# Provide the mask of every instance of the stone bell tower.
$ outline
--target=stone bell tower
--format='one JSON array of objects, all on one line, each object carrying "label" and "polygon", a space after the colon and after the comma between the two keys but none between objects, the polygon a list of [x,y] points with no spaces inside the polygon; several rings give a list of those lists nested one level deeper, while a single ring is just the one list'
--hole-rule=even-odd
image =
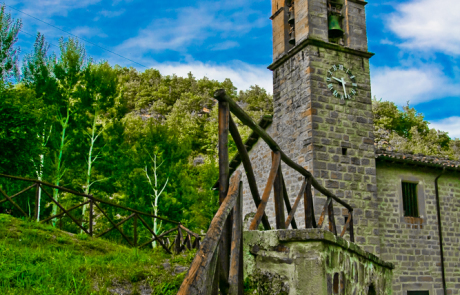
[{"label": "stone bell tower", "polygon": [[[323,185],[352,206],[354,210],[355,234],[357,243],[367,251],[379,255],[380,251],[375,159],[373,132],[373,120],[369,65],[369,58],[374,55],[367,51],[367,40],[365,16],[365,2],[360,0],[272,0],[273,48],[273,62],[269,67],[273,72],[274,117],[270,132],[288,156],[309,170]],[[284,175],[290,197],[296,194],[302,181],[298,174],[290,171]],[[322,207],[321,199],[315,197],[315,212],[317,216],[321,213]],[[340,209],[336,208],[336,217],[339,225],[344,223],[345,219]]]}]

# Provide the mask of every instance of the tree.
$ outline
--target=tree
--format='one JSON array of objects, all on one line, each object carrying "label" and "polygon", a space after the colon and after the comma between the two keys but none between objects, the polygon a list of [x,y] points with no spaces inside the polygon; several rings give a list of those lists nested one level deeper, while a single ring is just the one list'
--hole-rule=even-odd
[{"label": "tree", "polygon": [[[164,159],[158,166],[157,163],[158,153],[159,152],[155,151],[154,156],[149,155],[153,163],[152,171],[153,173],[154,180],[153,182],[149,174],[148,164],[145,167],[145,174],[151,189],[153,191],[153,195],[149,195],[154,199],[151,202],[153,211],[153,215],[158,216],[158,202],[160,197],[164,191],[169,181],[169,175],[166,179],[163,184],[158,184],[158,171],[165,162]],[[156,236],[158,235],[161,228],[161,221],[159,226],[157,220],[157,219],[153,217],[153,230]],[[156,247],[156,240],[152,244],[153,247]]]},{"label": "tree", "polygon": [[[44,36],[38,33],[35,41],[33,53],[26,55],[23,64],[23,82],[29,89],[33,88],[37,101],[41,102],[34,107],[40,112],[40,119],[37,123],[37,133],[35,137],[41,144],[41,153],[36,161],[34,161],[35,173],[38,180],[43,180],[45,168],[45,158],[48,148],[48,143],[52,133],[55,120],[57,91],[57,82],[52,72],[55,64],[55,59],[54,55],[48,56],[49,45],[45,40]],[[42,190],[40,186],[38,193],[38,204],[37,221],[40,221],[41,201],[41,196]]]},{"label": "tree", "polygon": [[5,83],[9,82],[12,77],[18,78],[19,76],[18,64],[19,48],[15,48],[14,45],[17,41],[18,34],[22,27],[22,22],[20,19],[14,20],[11,16],[11,14],[5,12],[5,5],[3,4],[0,9],[0,84],[3,89]]},{"label": "tree", "polygon": [[[83,86],[84,71],[87,66],[85,49],[77,40],[70,38],[66,41],[61,37],[60,44],[60,56],[54,67],[54,74],[57,80],[60,99],[57,103],[58,110],[57,113],[57,120],[60,131],[58,145],[56,151],[54,163],[55,167],[54,178],[54,184],[58,187],[65,172],[64,166],[63,155],[67,143],[67,138],[66,133],[71,123],[70,118],[75,106],[78,102]],[[58,202],[58,189],[53,189],[53,198]],[[53,204],[53,215],[57,214],[57,205]]]},{"label": "tree", "polygon": [[0,173],[4,173],[12,175],[29,175],[32,164],[32,160],[35,160],[40,153],[40,146],[35,139],[37,122],[39,121],[39,114],[33,107],[40,104],[34,98],[34,92],[20,85],[3,91],[0,103]]},{"label": "tree", "polygon": [[[108,110],[113,106],[117,95],[117,72],[106,62],[96,64],[91,64],[86,68],[84,78],[84,90],[81,95],[80,114],[78,122],[88,139],[86,160],[87,164],[86,175],[86,180],[83,186],[85,194],[89,194],[91,186],[95,183],[104,179],[92,180],[92,173],[94,164],[100,156],[100,152],[96,153],[96,143],[98,139],[104,131],[110,118],[107,114]],[[83,205],[82,214],[84,217],[87,206]],[[92,122],[88,127],[87,122]]]},{"label": "tree", "polygon": [[393,149],[404,152],[419,153],[426,155],[446,156],[457,160],[460,156],[458,152],[458,140],[452,140],[446,132],[429,128],[429,122],[424,119],[424,115],[418,112],[408,104],[400,109],[392,102],[373,99],[374,125],[375,128],[374,133],[376,140],[380,147]]}]

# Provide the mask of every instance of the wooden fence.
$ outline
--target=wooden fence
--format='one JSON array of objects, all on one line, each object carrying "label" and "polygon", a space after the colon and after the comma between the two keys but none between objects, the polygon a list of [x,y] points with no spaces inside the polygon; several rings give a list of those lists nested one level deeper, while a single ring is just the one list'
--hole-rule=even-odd
[{"label": "wooden fence", "polygon": [[[353,208],[324,187],[313,177],[311,173],[296,163],[287,156],[273,139],[258,125],[222,90],[217,90],[214,96],[219,102],[219,192],[220,208],[214,217],[210,227],[179,291],[179,295],[198,294],[226,294],[243,295],[242,224],[242,195],[241,172],[235,171],[229,183],[229,169],[228,136],[231,135],[237,147],[247,177],[249,188],[257,210],[255,215],[250,224],[249,230],[257,230],[261,221],[265,230],[272,229],[265,211],[272,189],[274,193],[275,219],[275,229],[286,229],[290,224],[293,229],[298,229],[294,216],[303,197],[305,211],[304,215],[306,228],[317,228],[323,226],[326,214],[328,215],[329,230],[338,236],[334,213],[334,201],[347,209],[347,220],[340,235],[342,238],[348,228],[350,239],[354,243],[353,216]],[[262,138],[272,151],[272,164],[268,179],[261,198],[248,153],[231,114],[235,115],[241,122]],[[281,168],[281,161],[303,176],[304,180],[293,206],[291,206]],[[313,205],[312,187],[328,198],[317,223]]]},{"label": "wooden fence", "polygon": [[[39,191],[41,190],[48,199],[60,209],[60,213],[47,217],[39,222],[45,223],[55,219],[61,220],[65,216],[69,217],[73,223],[83,232],[92,237],[101,237],[115,229],[119,232],[130,246],[142,248],[156,241],[161,245],[166,252],[170,253],[174,252],[179,253],[186,249],[199,248],[201,237],[185,227],[181,223],[147,213],[97,198],[93,196],[78,192],[62,187],[53,185],[49,183],[37,180],[1,174],[0,178],[7,178],[13,180],[24,181],[32,184],[15,194],[8,196],[6,192],[0,188],[0,193],[5,198],[0,201],[0,205],[7,202],[11,203],[16,210],[22,215],[27,218],[33,218],[13,200],[23,195],[30,190],[35,189],[35,201],[34,220],[36,220],[39,213]],[[77,196],[82,197],[83,201],[69,208],[65,209],[63,205],[53,198],[52,194],[46,189],[56,189],[61,192],[65,192]],[[152,218],[161,220],[167,223],[174,224],[173,228],[157,236],[144,218]],[[129,216],[117,222],[111,219],[101,206],[102,204],[124,210]],[[94,224],[94,217],[97,212],[108,220],[111,225],[109,229],[99,229],[96,233],[93,228]],[[86,223],[72,215],[70,212],[85,205],[89,205],[88,219]],[[140,243],[138,234],[139,222],[148,230],[152,237],[150,240]],[[133,222],[133,235],[130,239],[120,227],[132,218]],[[174,241],[169,241],[169,236],[176,232]],[[83,226],[87,223],[87,227]]]}]

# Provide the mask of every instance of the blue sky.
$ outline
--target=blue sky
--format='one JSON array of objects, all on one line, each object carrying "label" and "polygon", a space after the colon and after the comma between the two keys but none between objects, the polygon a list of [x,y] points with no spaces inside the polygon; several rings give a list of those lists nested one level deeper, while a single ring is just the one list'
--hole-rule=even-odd
[{"label": "blue sky", "polygon": [[[146,66],[157,68],[164,74],[186,75],[190,70],[198,79],[204,76],[221,81],[228,76],[239,89],[245,90],[251,85],[258,84],[271,92],[272,86],[271,72],[265,68],[272,62],[271,25],[270,16],[271,0],[224,0],[218,1],[186,0],[168,1],[125,0],[108,1],[104,0],[32,0],[28,1],[4,0],[8,10],[13,16],[22,18],[24,26],[18,42],[23,54],[30,52],[36,32],[42,32],[50,43],[57,45],[60,36],[69,36],[59,30],[12,9],[18,9],[53,25]],[[460,2],[456,0],[416,0],[380,1],[370,0],[366,7],[368,32],[369,50],[377,54],[371,60],[372,92],[376,97],[396,102],[400,106],[405,105],[407,101],[432,122],[432,127],[449,132],[452,137],[460,137],[460,59]],[[142,71],[146,68],[86,43],[87,54],[98,60],[107,60],[112,64],[135,67]],[[51,46],[52,51],[58,51],[57,46]]]}]

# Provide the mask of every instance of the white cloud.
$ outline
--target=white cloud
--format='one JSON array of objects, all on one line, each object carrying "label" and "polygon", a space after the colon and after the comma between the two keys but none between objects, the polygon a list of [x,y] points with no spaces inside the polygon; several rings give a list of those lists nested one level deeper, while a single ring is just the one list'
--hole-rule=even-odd
[{"label": "white cloud", "polygon": [[71,0],[45,0],[23,1],[9,1],[8,5],[27,13],[42,19],[57,15],[62,16],[67,16],[69,11],[80,8],[84,8],[97,3],[101,2],[101,0],[77,0],[79,1]]},{"label": "white cloud", "polygon": [[456,116],[452,116],[454,117],[451,117],[436,121],[431,121],[430,128],[435,128],[435,129],[448,132],[450,137],[453,138],[460,138],[460,117]]},{"label": "white cloud", "polygon": [[108,37],[107,35],[98,28],[96,27],[92,27],[85,26],[81,27],[78,27],[72,30],[71,33],[79,37],[92,37],[96,36],[101,38],[105,38]]},{"label": "white cloud", "polygon": [[393,14],[389,19],[389,28],[401,38],[406,40],[400,46],[423,51],[430,50],[434,50],[450,54],[456,55],[460,54],[460,1],[456,0],[414,0],[400,5],[396,7],[397,13]]},{"label": "white cloud", "polygon": [[386,67],[376,68],[372,68],[371,74],[372,88],[372,95],[377,97],[377,99],[384,98],[382,99],[392,101],[399,105],[405,105],[408,100],[412,104],[417,104],[422,102],[449,96],[460,95],[460,87],[440,70],[434,65],[423,65],[422,67],[416,68],[390,68]]},{"label": "white cloud", "polygon": [[234,41],[224,41],[226,42],[219,43],[215,45],[210,49],[214,51],[215,51],[231,49],[232,48],[239,47],[239,43]]},{"label": "white cloud", "polygon": [[[118,48],[125,50],[129,49],[142,51],[159,50],[166,50],[187,51],[187,47],[193,43],[203,47],[204,40],[210,40],[211,36],[214,40],[227,39],[233,35],[237,37],[247,33],[254,28],[265,26],[269,21],[262,12],[254,11],[248,8],[238,7],[244,4],[237,1],[233,4],[232,1],[203,2],[196,7],[185,7],[177,10],[177,15],[171,12],[171,17],[167,18],[156,19],[146,27],[141,29],[136,36],[124,41]],[[237,4],[237,11],[232,11]],[[234,43],[226,43],[234,46]],[[211,47],[214,45],[208,43]]]},{"label": "white cloud", "polygon": [[264,67],[257,67],[241,62],[235,62],[229,65],[221,65],[207,64],[199,62],[186,63],[188,64],[178,63],[166,63],[153,65],[152,67],[157,69],[164,75],[170,75],[175,74],[179,76],[186,76],[190,71],[197,78],[207,77],[214,80],[223,81],[227,78],[230,78],[234,85],[240,90],[246,90],[252,85],[258,85],[266,89],[268,93],[272,93],[272,72]]},{"label": "white cloud", "polygon": [[122,15],[125,11],[125,9],[123,9],[114,11],[105,10],[98,12],[105,17],[112,18],[112,17],[116,17]]}]

